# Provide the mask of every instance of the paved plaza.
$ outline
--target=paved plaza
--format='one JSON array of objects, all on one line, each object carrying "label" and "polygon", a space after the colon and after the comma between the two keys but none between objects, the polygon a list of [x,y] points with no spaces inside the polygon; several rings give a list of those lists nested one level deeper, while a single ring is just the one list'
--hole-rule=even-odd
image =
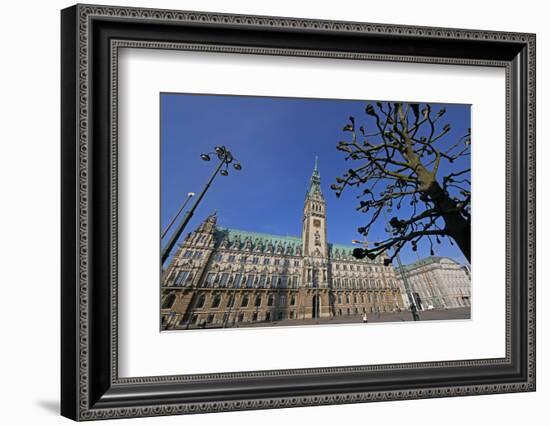
[{"label": "paved plaza", "polygon": [[[345,316],[329,318],[313,319],[303,319],[276,321],[267,322],[249,323],[241,325],[240,328],[263,327],[286,326],[309,325],[338,324],[364,323],[362,315],[351,315]],[[420,321],[460,320],[471,319],[470,307],[463,307],[444,310],[428,310],[419,312]],[[404,311],[400,312],[372,313],[368,315],[368,321],[367,326],[372,323],[399,322],[413,321],[412,315],[410,311]],[[194,328],[221,328],[218,326],[206,326],[202,327],[191,327]],[[228,328],[239,328],[239,326],[235,326],[229,325]]]},{"label": "paved plaza", "polygon": [[[303,319],[279,321],[268,323],[247,324],[242,327],[275,326],[310,325],[331,324],[362,323],[363,319],[362,315],[352,315],[323,319]],[[420,317],[420,321],[463,319],[470,319],[470,307],[464,307],[445,310],[437,310],[423,311],[419,312]],[[413,321],[412,315],[410,311],[401,311],[403,312],[381,313],[372,313],[368,315],[368,323],[395,322],[400,322]]]}]

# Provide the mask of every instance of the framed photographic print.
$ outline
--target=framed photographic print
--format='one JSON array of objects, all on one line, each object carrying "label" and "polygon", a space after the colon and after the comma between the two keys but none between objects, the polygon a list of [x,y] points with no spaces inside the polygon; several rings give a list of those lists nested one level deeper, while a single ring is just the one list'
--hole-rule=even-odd
[{"label": "framed photographic print", "polygon": [[62,10],[62,415],[77,420],[149,416],[528,391],[535,391],[535,35],[529,34],[83,5]]}]

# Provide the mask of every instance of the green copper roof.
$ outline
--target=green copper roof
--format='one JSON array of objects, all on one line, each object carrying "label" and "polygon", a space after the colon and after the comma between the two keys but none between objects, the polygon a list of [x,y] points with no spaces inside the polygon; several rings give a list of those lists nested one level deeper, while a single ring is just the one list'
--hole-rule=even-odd
[{"label": "green copper roof", "polygon": [[322,194],[320,184],[320,174],[318,168],[318,157],[315,157],[315,163],[313,172],[311,177],[310,180],[309,188],[306,195],[307,196],[318,194],[322,196]]},{"label": "green copper roof", "polygon": [[230,241],[231,241],[239,237],[244,242],[247,238],[254,242],[258,240],[270,241],[274,243],[289,244],[301,244],[301,238],[294,236],[284,236],[262,233],[241,230],[225,228],[218,228],[219,233],[222,238],[226,236],[228,237]]},{"label": "green copper roof", "polygon": [[334,251],[337,250],[338,250],[341,252],[348,252],[351,254],[356,247],[355,246],[338,244],[330,244],[329,242],[329,248]]}]

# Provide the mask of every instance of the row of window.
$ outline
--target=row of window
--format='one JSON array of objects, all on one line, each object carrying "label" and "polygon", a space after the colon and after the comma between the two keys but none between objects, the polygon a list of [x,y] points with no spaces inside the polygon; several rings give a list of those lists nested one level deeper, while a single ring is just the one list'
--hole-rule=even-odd
[{"label": "row of window", "polygon": [[196,238],[196,243],[205,243],[207,240],[208,235],[206,234],[201,235],[200,237]]},{"label": "row of window", "polygon": [[[221,303],[221,295],[215,294],[212,298],[210,308],[219,308]],[[248,307],[251,300],[247,294],[244,294],[238,304],[242,308]],[[200,294],[194,306],[196,308],[203,308],[205,305],[205,294]],[[236,300],[234,295],[230,295],[225,302],[225,307],[230,308],[234,307]],[[255,295],[253,307],[260,307],[264,298],[264,295]],[[276,298],[274,294],[267,295],[266,306],[274,306]],[[286,295],[278,295],[278,306],[282,306],[286,305],[287,301]],[[290,296],[289,304],[292,306],[296,304],[296,299],[294,295]]]},{"label": "row of window", "polygon": [[[333,278],[333,287],[336,288],[358,289],[361,288],[384,288],[384,285],[382,281],[378,279],[363,279]],[[388,281],[387,284],[391,285],[396,286],[396,281]]]},{"label": "row of window", "polygon": [[385,270],[389,270],[389,267],[386,268],[379,266],[355,265],[351,264],[349,265],[345,264],[339,265],[341,264],[334,264],[334,269],[336,270],[340,270],[340,269],[345,271],[348,270],[348,266],[350,271],[355,271],[376,272],[382,272]]},{"label": "row of window", "polygon": [[[296,288],[300,285],[298,276],[255,274],[229,273],[230,272],[218,273],[211,273],[207,274],[205,279],[201,286],[207,288],[214,287],[253,288]],[[190,271],[179,271],[175,278],[174,283],[175,286],[188,286],[192,284],[194,274]]]},{"label": "row of window", "polygon": [[[174,304],[176,300],[175,294],[169,294],[162,302],[162,309],[170,309]],[[220,294],[216,294],[212,297],[209,308],[219,308],[222,303],[222,298]],[[200,294],[196,300],[193,308],[199,309],[205,307],[206,298],[205,294]],[[224,308],[231,308],[235,306],[236,299],[235,295],[231,295],[224,301]],[[251,300],[247,294],[244,294],[237,305],[243,308],[248,307]],[[255,295],[253,307],[260,307],[264,299],[264,295]],[[266,299],[266,306],[274,306],[276,299],[275,295],[269,294]],[[287,302],[287,295],[278,295],[278,302],[277,306],[285,306]],[[290,306],[294,306],[296,303],[296,299],[294,295],[291,295],[288,301]]]},{"label": "row of window", "polygon": [[322,205],[314,203],[312,205],[312,209],[313,211],[322,212],[323,210]]},{"label": "row of window", "polygon": [[[242,264],[247,263],[258,265],[260,264],[267,265],[277,265],[290,266],[291,264],[296,267],[300,267],[300,261],[296,260],[284,259],[264,257],[262,261],[260,261],[260,257],[254,256],[250,256],[242,255],[238,257],[238,262]],[[224,261],[231,263],[235,263],[237,259],[237,256],[232,254],[226,255],[220,253],[216,253],[213,257],[215,261],[220,262]]]},{"label": "row of window", "polygon": [[[346,304],[350,304],[352,299],[354,304],[370,302],[371,303],[384,302],[384,296],[381,294],[370,294],[366,297],[363,295],[350,297],[349,293],[344,296],[338,293],[337,300],[338,304],[343,304],[345,299]],[[162,309],[168,309],[172,307],[175,302],[176,298],[174,294],[169,294],[164,300],[162,304]],[[210,308],[220,308],[223,297],[219,294],[215,294],[212,298],[210,304]],[[193,307],[199,309],[205,307],[206,295],[200,293]],[[239,307],[248,307],[251,300],[248,294],[244,294],[239,303]],[[225,308],[231,308],[235,306],[236,299],[234,295],[230,295],[225,302]],[[268,294],[266,302],[266,306],[275,306],[276,295]],[[256,295],[253,306],[258,307],[262,306],[262,302],[266,296],[263,295]],[[278,296],[278,306],[285,306],[287,302],[287,295],[282,294]],[[291,295],[289,299],[289,305],[293,307],[296,303],[295,295]]]},{"label": "row of window", "polygon": [[364,295],[354,295],[351,298],[349,294],[346,294],[344,297],[342,294],[338,294],[337,299],[337,304],[343,304],[345,299],[345,303],[350,304],[352,299],[354,304],[360,303],[364,303],[368,302],[372,303],[379,302],[384,302],[384,295],[377,293],[369,293],[367,297]]},{"label": "row of window", "polygon": [[244,274],[238,273],[232,274],[224,272],[220,274],[212,273],[207,274],[203,287],[212,287],[216,286],[223,287],[246,288],[286,288],[288,287],[297,288],[299,284],[299,280],[297,276],[277,275],[271,275],[263,274],[259,275],[253,274]]},{"label": "row of window", "polygon": [[183,253],[183,257],[187,259],[200,259],[202,256],[202,251],[191,250],[187,250]]},{"label": "row of window", "polygon": [[[263,321],[274,321],[286,319],[283,311],[275,312],[272,317],[272,312],[268,311],[264,313],[258,312],[254,312],[248,315],[243,312],[238,313],[230,318],[228,312],[220,316],[213,313],[208,314],[205,319],[197,314],[192,315],[190,322],[190,324],[195,324],[199,325],[217,323],[223,324],[228,323],[234,324],[238,322]],[[289,319],[295,319],[296,315],[295,311],[291,311],[287,314]],[[185,318],[181,318],[180,325],[184,325],[186,323]]]},{"label": "row of window", "polygon": [[[300,282],[299,277],[295,275],[291,276],[283,275],[252,274],[230,273],[229,272],[217,273],[212,272],[207,274],[206,278],[201,286],[206,288],[213,287],[254,288],[297,288]],[[333,281],[334,288],[354,289],[365,288],[383,288],[383,284],[381,280],[377,279],[361,279],[335,278]],[[193,273],[190,271],[179,271],[174,281],[174,286],[180,286],[191,285],[193,278]],[[389,281],[389,284],[395,286],[397,283]]]},{"label": "row of window", "polygon": [[353,315],[364,314],[368,312],[373,313],[378,312],[382,312],[399,311],[399,306],[390,307],[385,305],[381,305],[376,307],[372,306],[368,308],[363,307],[362,309],[356,308],[352,309],[348,308],[343,310],[341,308],[336,311],[337,316],[349,315]]}]

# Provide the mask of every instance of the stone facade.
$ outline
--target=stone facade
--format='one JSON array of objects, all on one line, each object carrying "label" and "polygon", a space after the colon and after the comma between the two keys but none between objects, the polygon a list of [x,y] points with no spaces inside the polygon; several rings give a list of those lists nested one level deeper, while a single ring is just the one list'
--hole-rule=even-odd
[{"label": "stone facade", "polygon": [[375,260],[356,259],[352,256],[353,246],[330,244],[327,240],[326,202],[321,190],[319,170],[315,165],[304,203],[302,237],[287,237],[220,228],[215,214],[210,216],[194,231],[185,238],[162,277],[161,296],[161,321],[163,329],[182,329],[202,327],[224,327],[245,326],[252,323],[270,325],[282,321],[286,324],[307,319],[332,318],[336,323],[339,317],[375,312],[390,312],[403,309],[403,299],[400,284],[391,265],[384,266],[382,257]]},{"label": "stone facade", "polygon": [[[416,305],[421,310],[432,309],[444,309],[464,307],[469,307],[471,303],[471,280],[469,267],[462,265],[451,259],[446,257],[429,257],[410,265],[404,266],[404,272],[416,301]],[[404,286],[401,281],[400,286]]]}]

